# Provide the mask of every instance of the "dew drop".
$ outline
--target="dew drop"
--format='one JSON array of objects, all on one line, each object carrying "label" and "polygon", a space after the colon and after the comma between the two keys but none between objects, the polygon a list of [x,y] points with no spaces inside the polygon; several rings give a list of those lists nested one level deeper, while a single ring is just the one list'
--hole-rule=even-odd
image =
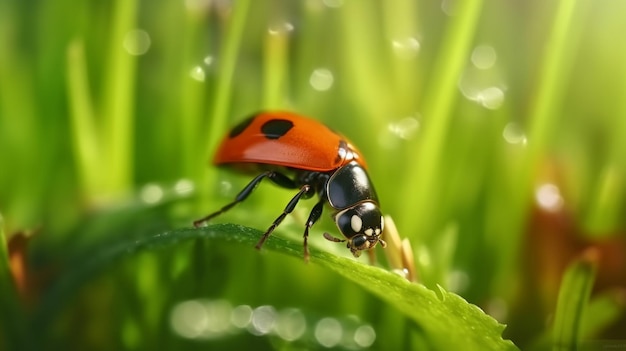
[{"label": "dew drop", "polygon": [[504,101],[505,94],[503,90],[497,87],[489,87],[479,92],[475,98],[475,101],[482,105],[484,107],[491,110],[495,110],[501,107]]},{"label": "dew drop", "polygon": [[511,122],[506,125],[503,131],[502,135],[506,142],[510,144],[526,144],[526,136],[523,130],[520,125],[514,122]]},{"label": "dew drop", "polygon": [[394,52],[398,58],[406,60],[412,59],[416,57],[420,49],[420,43],[416,38],[412,37],[405,38],[392,40],[392,47]]},{"label": "dew drop", "polygon": [[284,22],[277,24],[273,25],[268,28],[268,33],[271,35],[286,35],[288,34],[294,30],[294,26],[292,23],[288,22]]},{"label": "dew drop", "polygon": [[419,128],[420,124],[417,118],[410,116],[401,119],[395,122],[390,123],[388,126],[388,130],[393,134],[402,139],[408,140],[412,138],[415,134]]},{"label": "dew drop", "polygon": [[204,69],[200,66],[196,66],[191,69],[189,75],[190,73],[191,78],[195,80],[200,82],[204,82],[205,78],[205,73]]}]

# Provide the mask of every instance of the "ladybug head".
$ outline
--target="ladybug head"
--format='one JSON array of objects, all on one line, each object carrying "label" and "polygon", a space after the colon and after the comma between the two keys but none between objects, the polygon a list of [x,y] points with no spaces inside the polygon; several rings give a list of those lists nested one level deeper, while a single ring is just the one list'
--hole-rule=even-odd
[{"label": "ladybug head", "polygon": [[379,241],[383,247],[387,245],[381,237],[384,226],[384,220],[377,204],[370,201],[365,201],[340,211],[333,216],[339,230],[347,240],[333,239],[326,238],[333,241],[347,241],[347,246],[355,257],[359,257],[362,250],[367,250],[375,247]]}]

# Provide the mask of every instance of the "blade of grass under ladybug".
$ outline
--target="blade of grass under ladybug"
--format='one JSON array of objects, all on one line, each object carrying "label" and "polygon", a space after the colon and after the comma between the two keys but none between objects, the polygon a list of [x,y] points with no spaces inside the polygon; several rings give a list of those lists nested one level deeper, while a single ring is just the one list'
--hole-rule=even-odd
[{"label": "blade of grass under ladybug", "polygon": [[[518,349],[509,341],[502,338],[503,325],[457,295],[439,288],[435,291],[428,289],[422,285],[412,283],[392,272],[364,264],[356,260],[337,256],[318,250],[312,250],[310,264],[318,265],[336,273],[369,291],[419,325],[428,336],[428,340],[439,349],[467,349],[514,350]],[[142,252],[173,247],[192,240],[209,240],[213,242],[229,242],[249,248],[248,253],[259,254],[252,248],[262,233],[258,230],[231,224],[219,224],[197,229],[187,228],[166,232],[136,240],[126,241],[98,250],[98,254],[82,260],[82,264],[70,265],[75,268],[63,276],[44,296],[34,318],[36,330],[46,330],[76,293],[89,281],[95,278],[110,267],[120,263],[129,256],[137,256]],[[275,236],[264,245],[264,249],[291,256],[295,259],[302,260],[302,247],[300,242],[291,241]],[[205,249],[213,246],[206,244]]]}]

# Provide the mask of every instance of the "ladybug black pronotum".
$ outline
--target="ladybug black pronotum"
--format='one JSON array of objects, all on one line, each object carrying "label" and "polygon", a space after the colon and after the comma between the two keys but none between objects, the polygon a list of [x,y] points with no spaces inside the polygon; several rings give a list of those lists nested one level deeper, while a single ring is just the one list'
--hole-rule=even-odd
[{"label": "ladybug black pronotum", "polygon": [[258,113],[236,125],[220,144],[214,158],[214,164],[228,167],[247,173],[256,172],[256,177],[241,190],[234,200],[219,210],[193,222],[196,227],[225,212],[248,197],[262,180],[267,178],[279,186],[298,191],[257,243],[256,248],[260,249],[269,236],[288,214],[292,212],[300,199],[309,198],[317,194],[319,199],[312,209],[305,225],[304,234],[304,257],[308,262],[309,254],[307,242],[309,230],[321,216],[325,203],[333,210],[332,216],[345,239],[340,239],[324,233],[326,239],[336,242],[347,242],[347,247],[355,257],[359,257],[362,250],[372,250],[379,242],[384,248],[387,244],[381,239],[384,223],[377,196],[366,170],[366,164],[361,154],[347,139],[331,130],[320,122],[292,113],[280,111]]}]

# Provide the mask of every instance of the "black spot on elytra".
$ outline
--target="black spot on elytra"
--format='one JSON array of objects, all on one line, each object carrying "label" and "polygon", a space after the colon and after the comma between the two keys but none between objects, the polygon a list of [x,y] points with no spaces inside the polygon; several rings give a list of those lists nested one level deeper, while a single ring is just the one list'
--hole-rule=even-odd
[{"label": "black spot on elytra", "polygon": [[231,129],[231,130],[228,137],[233,138],[241,134],[252,122],[256,116],[252,116],[244,120]]},{"label": "black spot on elytra", "polygon": [[277,139],[285,135],[294,125],[292,121],[281,119],[273,119],[268,121],[261,126],[261,131],[267,139]]}]

